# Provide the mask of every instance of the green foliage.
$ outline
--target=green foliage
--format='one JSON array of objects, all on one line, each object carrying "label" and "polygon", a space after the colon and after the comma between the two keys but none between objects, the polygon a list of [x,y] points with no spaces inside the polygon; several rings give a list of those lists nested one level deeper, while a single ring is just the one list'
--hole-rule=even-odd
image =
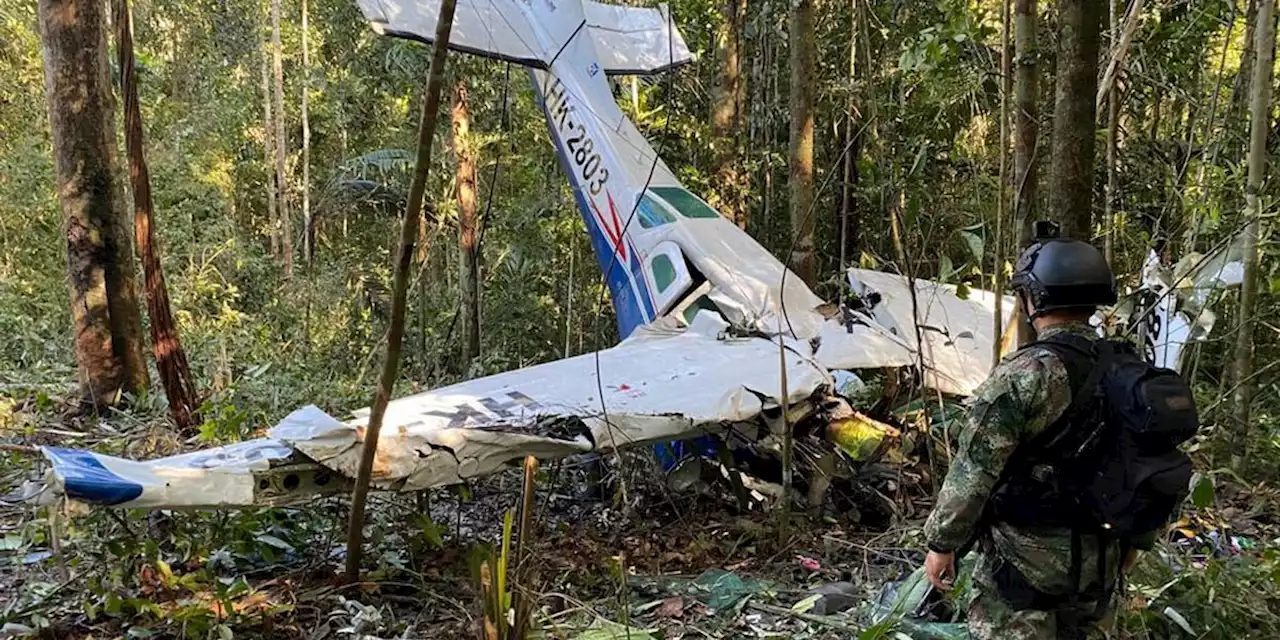
[{"label": "green foliage", "polygon": [[[403,201],[427,61],[425,46],[374,35],[350,0],[310,1],[311,185],[302,185],[300,1],[284,0],[284,49],[289,210],[300,221],[300,192],[309,188],[317,232],[316,260],[286,281],[271,248],[266,196],[275,169],[265,157],[261,76],[267,7],[260,0],[134,1],[141,102],[162,258],[180,332],[202,394],[201,444],[251,438],[298,406],[313,403],[338,416],[368,404],[387,323],[390,258]],[[954,284],[961,294],[990,285],[993,269],[1011,259],[1012,220],[997,242],[999,9],[994,3],[864,2],[866,22],[855,35],[849,3],[819,3],[816,168],[819,254],[826,274],[835,274],[850,100],[859,141],[849,193],[858,225],[849,260],[868,267],[903,270]],[[482,356],[471,364],[457,361],[458,268],[452,136],[437,135],[425,238],[413,283],[400,394],[597,349],[615,341],[614,318],[578,211],[546,138],[545,123],[520,68],[452,55],[450,74],[468,80],[482,204]],[[1123,83],[1116,268],[1131,283],[1155,240],[1166,240],[1173,255],[1220,246],[1238,231],[1243,198],[1245,117],[1231,105],[1243,43],[1243,7],[1216,1],[1148,5]],[[0,336],[0,434],[30,436],[61,419],[63,397],[76,380],[66,288],[65,239],[55,193],[35,1],[0,0]],[[225,638],[243,617],[231,605],[251,594],[247,573],[305,561],[328,522],[310,510],[113,517],[99,511],[72,524],[76,565],[103,567],[88,580],[84,617],[127,622],[133,637]],[[672,0],[672,10],[698,62],[660,78],[612,78],[619,103],[693,192],[710,198],[734,188],[744,195],[750,234],[781,257],[790,249],[787,182],[787,5],[779,0],[750,1],[742,36],[747,103],[737,145],[741,185],[721,185],[709,120],[717,74],[714,35],[723,19],[719,0]],[[1145,558],[1135,584],[1149,605],[1125,611],[1118,624],[1130,637],[1168,637],[1178,632],[1167,605],[1205,637],[1276,637],[1277,550],[1265,543],[1254,553],[1196,561],[1171,550]],[[1230,425],[1224,409],[1233,386],[1228,366],[1236,312],[1233,294],[1215,300],[1216,326],[1210,339],[1196,345],[1192,370],[1206,425],[1194,448],[1201,469],[1221,468],[1234,429],[1251,428],[1248,481],[1273,481],[1280,464],[1280,424],[1275,363],[1280,244],[1262,242],[1265,291],[1259,304],[1255,425]],[[384,575],[408,568],[410,552],[441,548],[447,527],[417,513],[409,532],[379,531],[372,537],[391,549],[378,560]],[[1047,167],[1055,28],[1049,12],[1042,21],[1041,168]],[[58,585],[34,580],[0,610],[0,619],[46,625],[38,606]],[[47,519],[36,518],[0,537],[0,551],[21,553],[47,545]],[[105,422],[154,425],[162,420],[162,397],[154,392]],[[1191,505],[1206,509],[1222,501],[1226,477],[1204,471],[1193,485]],[[103,449],[147,456],[169,452],[173,445],[114,438]],[[900,206],[908,264],[901,264],[889,238],[889,212]],[[206,594],[231,614],[219,616],[196,593]],[[1275,202],[1277,180],[1264,186],[1264,202]],[[1097,209],[1105,177],[1099,148]],[[862,51],[850,77],[850,44]]]},{"label": "green foliage", "polygon": [[1181,637],[1183,633],[1206,639],[1251,638],[1275,638],[1280,632],[1280,549],[1273,540],[1258,552],[1224,557],[1214,557],[1212,549],[1193,549],[1182,551],[1167,547],[1145,557],[1131,578],[1130,597],[1123,603],[1121,615],[1117,616],[1118,627],[1127,637],[1145,639]]}]

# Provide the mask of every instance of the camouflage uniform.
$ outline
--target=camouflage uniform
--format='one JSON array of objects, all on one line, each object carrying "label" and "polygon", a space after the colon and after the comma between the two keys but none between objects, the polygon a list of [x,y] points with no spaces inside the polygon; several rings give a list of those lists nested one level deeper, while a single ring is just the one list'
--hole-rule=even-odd
[{"label": "camouflage uniform", "polygon": [[[998,639],[1007,640],[1081,637],[1097,620],[1095,602],[1083,602],[1049,611],[1028,609],[1018,610],[997,593],[995,576],[1003,561],[1013,564],[1039,592],[1055,595],[1070,592],[1070,530],[1051,528],[1016,528],[1006,523],[983,523],[987,531],[976,530],[1000,475],[1017,448],[1054,423],[1071,404],[1071,390],[1066,365],[1046,348],[1028,348],[1011,355],[1001,362],[973,397],[956,453],[934,509],[924,528],[929,549],[940,552],[955,552],[978,535],[978,555],[974,567],[973,591],[968,610],[968,626],[974,640]],[[1097,578],[1097,539],[1084,535],[1082,545],[1080,585],[1088,585]],[[1048,328],[1039,335],[1040,340],[1067,331],[1097,339],[1094,330],[1082,324],[1064,324]],[[1113,543],[1107,552],[1108,572],[1113,569],[1119,548]]]}]

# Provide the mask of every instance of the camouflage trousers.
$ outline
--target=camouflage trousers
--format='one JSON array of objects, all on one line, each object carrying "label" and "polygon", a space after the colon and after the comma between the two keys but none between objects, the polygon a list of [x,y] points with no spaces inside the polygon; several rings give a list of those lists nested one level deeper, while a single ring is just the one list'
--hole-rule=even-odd
[{"label": "camouflage trousers", "polygon": [[1095,602],[1079,602],[1073,606],[1066,603],[1052,610],[1018,609],[1001,596],[988,570],[992,563],[979,561],[975,567],[966,619],[970,636],[973,640],[1084,640],[1107,614],[1100,615]]}]

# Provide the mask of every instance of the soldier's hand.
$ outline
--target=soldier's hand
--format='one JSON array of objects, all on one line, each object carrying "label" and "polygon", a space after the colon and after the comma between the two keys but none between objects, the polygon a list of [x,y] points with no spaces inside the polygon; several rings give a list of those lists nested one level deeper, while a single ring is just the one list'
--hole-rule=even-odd
[{"label": "soldier's hand", "polygon": [[931,551],[926,556],[924,567],[927,578],[936,588],[946,591],[951,588],[954,576],[954,553],[939,553]]}]

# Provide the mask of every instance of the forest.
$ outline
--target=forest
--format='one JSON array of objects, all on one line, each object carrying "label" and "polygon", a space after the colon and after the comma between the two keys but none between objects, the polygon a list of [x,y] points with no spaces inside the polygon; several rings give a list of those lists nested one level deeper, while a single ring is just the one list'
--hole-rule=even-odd
[{"label": "forest", "polygon": [[[967,638],[955,618],[966,580],[926,617],[901,606],[922,598],[923,525],[945,473],[964,397],[930,388],[910,366],[875,369],[842,395],[880,435],[862,454],[820,443],[784,397],[760,404],[761,423],[781,420],[780,447],[754,480],[722,449],[693,476],[678,476],[649,445],[509,461],[493,474],[421,490],[369,491],[376,444],[359,450],[361,480],[302,502],[231,509],[105,508],[46,498],[50,447],[143,461],[251,441],[310,404],[339,420],[372,406],[358,439],[378,432],[389,400],[580,356],[603,403],[607,350],[633,343],[583,192],[555,135],[549,95],[521,64],[437,47],[472,5],[577,5],[579,0],[455,0],[434,44],[378,34],[360,0],[0,0],[0,336],[0,495],[0,637],[368,640],[400,638]],[[693,61],[655,74],[607,73],[612,99],[685,188],[754,240],[821,299],[849,304],[848,268],[940,283],[956,298],[998,301],[979,324],[995,340],[981,373],[1030,334],[1001,301],[1016,259],[1041,219],[1102,249],[1124,291],[1139,289],[1156,263],[1196,302],[1181,372],[1195,392],[1201,426],[1186,447],[1196,468],[1182,512],[1128,574],[1100,634],[1122,638],[1280,638],[1280,250],[1270,243],[1280,192],[1272,159],[1280,149],[1274,0],[671,0],[664,4]],[[1186,282],[1213,260],[1239,264],[1238,284],[1199,291]],[[781,328],[763,366],[789,383]],[[657,8],[653,0],[607,0],[604,4]]]}]

